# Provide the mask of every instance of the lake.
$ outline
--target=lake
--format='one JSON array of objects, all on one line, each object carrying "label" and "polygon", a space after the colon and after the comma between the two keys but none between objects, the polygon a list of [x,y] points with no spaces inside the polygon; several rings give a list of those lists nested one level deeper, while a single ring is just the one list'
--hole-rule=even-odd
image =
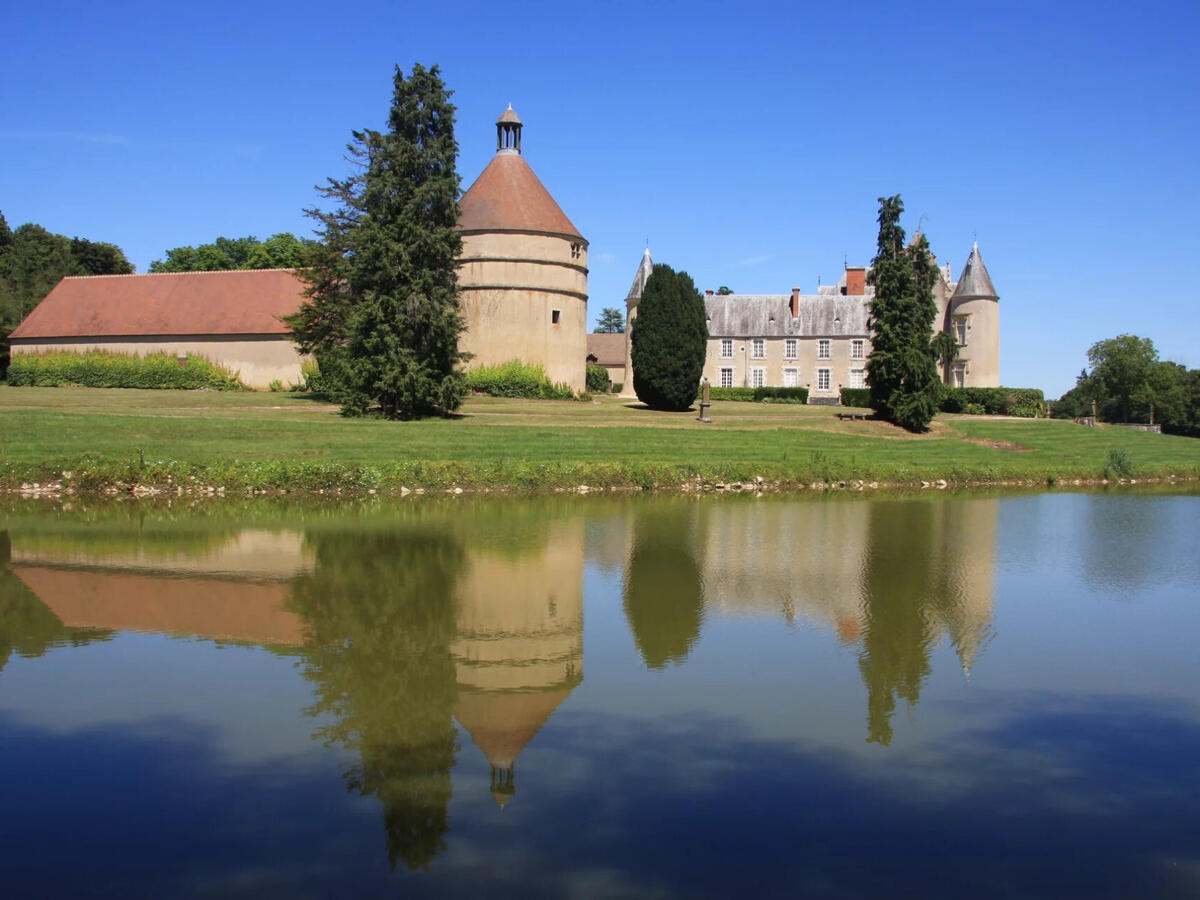
[{"label": "lake", "polygon": [[417,498],[344,502],[5,502],[0,509],[0,867],[8,896],[441,896],[1198,897],[1200,889],[1200,495],[1115,492],[945,496]]}]

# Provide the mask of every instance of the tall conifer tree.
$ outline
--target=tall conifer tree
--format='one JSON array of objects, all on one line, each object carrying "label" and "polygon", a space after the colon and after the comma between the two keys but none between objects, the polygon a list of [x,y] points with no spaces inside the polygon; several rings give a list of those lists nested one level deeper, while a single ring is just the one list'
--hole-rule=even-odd
[{"label": "tall conifer tree", "polygon": [[654,409],[680,411],[688,409],[695,400],[703,368],[708,337],[704,301],[690,276],[684,271],[677,272],[666,264],[656,264],[645,286],[631,333],[631,350],[635,392],[642,402]]},{"label": "tall conifer tree", "polygon": [[938,272],[923,234],[906,246],[904,229],[898,223],[903,206],[900,196],[880,198],[878,245],[869,278],[876,290],[870,309],[872,350],[866,365],[871,407],[886,419],[911,431],[925,431],[935,414],[940,390],[936,359],[931,343],[931,334],[937,310],[933,297]]},{"label": "tall conifer tree", "polygon": [[457,345],[464,324],[459,312],[456,272],[462,242],[455,228],[459,215],[453,106],[436,65],[428,69],[415,63],[407,80],[397,66],[387,131],[355,131],[347,152],[361,170],[343,180],[330,179],[320,193],[337,204],[333,211],[307,210],[320,224],[321,241],[308,274],[308,299],[289,323],[302,351],[316,353],[347,415],[377,411],[390,418],[406,418],[448,412],[458,407],[465,394],[465,379],[455,366],[464,358]]}]

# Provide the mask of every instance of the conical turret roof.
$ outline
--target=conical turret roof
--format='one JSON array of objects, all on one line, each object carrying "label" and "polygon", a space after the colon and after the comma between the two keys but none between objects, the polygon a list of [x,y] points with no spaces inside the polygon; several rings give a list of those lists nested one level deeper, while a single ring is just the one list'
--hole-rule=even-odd
[{"label": "conical turret roof", "polygon": [[976,241],[969,256],[951,300],[959,300],[984,298],[989,299],[998,299],[998,295],[995,290],[985,265],[979,252],[978,244]]},{"label": "conical turret roof", "polygon": [[463,232],[518,231],[555,234],[583,240],[582,235],[566,216],[520,154],[499,152],[493,159],[460,200],[461,213],[458,226]]},{"label": "conical turret roof", "polygon": [[653,263],[649,249],[647,247],[640,262],[628,295],[626,299],[640,299],[642,295],[647,281],[653,271]]}]

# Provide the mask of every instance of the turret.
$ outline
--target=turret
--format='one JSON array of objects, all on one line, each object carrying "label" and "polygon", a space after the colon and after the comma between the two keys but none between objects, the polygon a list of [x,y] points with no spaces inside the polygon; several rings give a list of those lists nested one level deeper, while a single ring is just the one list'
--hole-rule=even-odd
[{"label": "turret", "polygon": [[632,325],[637,315],[638,306],[647,280],[653,272],[653,263],[649,249],[646,247],[625,301],[626,305],[625,347],[625,372],[621,396],[634,397],[631,345]]},{"label": "turret", "polygon": [[949,302],[947,313],[947,326],[959,342],[959,358],[952,373],[951,384],[955,386],[980,387],[999,387],[999,324],[998,297],[976,242],[973,247]]}]

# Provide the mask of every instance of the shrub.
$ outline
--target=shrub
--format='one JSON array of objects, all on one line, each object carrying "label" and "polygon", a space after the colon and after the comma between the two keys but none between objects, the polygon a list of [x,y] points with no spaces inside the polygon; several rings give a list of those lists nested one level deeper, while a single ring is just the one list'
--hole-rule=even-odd
[{"label": "shrub", "polygon": [[807,403],[809,391],[803,387],[760,387],[756,388],[738,387],[712,387],[710,391],[711,400],[719,400],[749,402],[773,402],[803,404]]},{"label": "shrub", "polygon": [[624,386],[623,382],[621,383],[613,383],[612,388],[612,392],[618,394],[622,391]]},{"label": "shrub", "polygon": [[979,387],[963,388],[943,387],[939,407],[941,412],[998,415],[1006,415],[1033,418],[1044,416],[1045,407],[1043,391],[1036,389],[1024,389],[1000,387],[991,388]]},{"label": "shrub", "polygon": [[688,409],[695,399],[706,353],[707,335],[704,301],[687,272],[675,272],[669,265],[657,264],[646,282],[636,319],[631,332],[634,389],[639,399],[653,410],[680,411]]},{"label": "shrub", "polygon": [[870,408],[870,392],[868,388],[842,388],[840,392],[840,401],[841,405],[849,407]]},{"label": "shrub", "polygon": [[247,390],[237,374],[200,356],[188,355],[183,363],[173,354],[155,353],[140,357],[134,355],[98,350],[91,350],[81,353],[54,351],[38,354],[20,354],[13,357],[8,373],[9,384],[16,386],[76,386],[118,388]]},{"label": "shrub", "polygon": [[521,363],[518,359],[491,366],[482,366],[469,370],[466,374],[468,388],[472,391],[490,396],[533,399],[575,399],[574,391],[565,383],[551,383],[541,365]]},{"label": "shrub", "polygon": [[610,391],[611,379],[606,368],[597,364],[588,364],[586,368],[586,390],[593,393],[606,393]]},{"label": "shrub", "polygon": [[329,379],[322,373],[320,365],[316,358],[311,357],[301,360],[301,373],[302,379],[300,384],[293,387],[294,390],[317,393],[327,393],[330,389]]},{"label": "shrub", "polygon": [[268,390],[271,392],[283,392],[283,385],[281,380],[277,379],[272,379],[268,385]]},{"label": "shrub", "polygon": [[1133,476],[1135,471],[1130,452],[1126,447],[1113,447],[1108,450],[1104,473],[1104,478],[1122,477],[1127,478]]}]

